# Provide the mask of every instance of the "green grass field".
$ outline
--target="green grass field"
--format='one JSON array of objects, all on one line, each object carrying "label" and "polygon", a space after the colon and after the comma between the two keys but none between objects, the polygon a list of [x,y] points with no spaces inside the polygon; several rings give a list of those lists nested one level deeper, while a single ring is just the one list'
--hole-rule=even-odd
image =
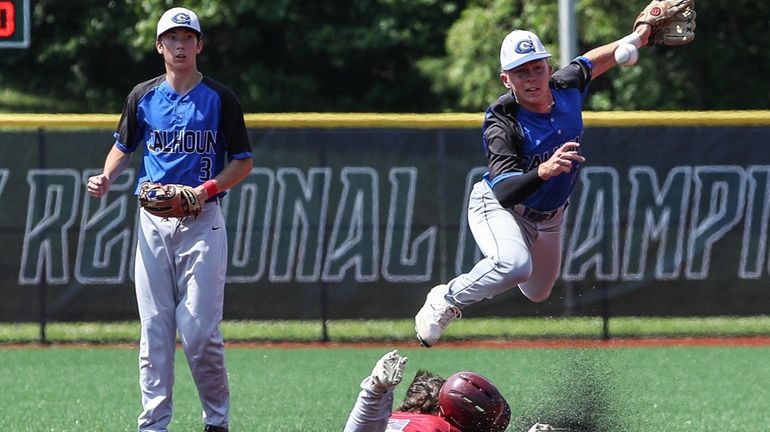
[{"label": "green grass field", "polygon": [[[472,370],[493,379],[512,405],[513,415],[509,431],[524,431],[535,421],[578,427],[585,431],[602,432],[753,431],[770,430],[770,361],[770,346],[742,347],[682,347],[509,349],[471,348],[419,348],[414,340],[410,321],[346,321],[329,323],[329,339],[341,342],[359,340],[375,341],[358,347],[284,348],[264,346],[247,347],[236,344],[227,349],[232,401],[232,430],[236,432],[341,431],[356,396],[360,380],[368,374],[379,356],[397,345],[410,358],[405,381],[396,391],[396,401],[402,398],[407,384],[419,368],[429,369],[445,377],[459,370]],[[51,346],[34,345],[39,329],[33,324],[0,324],[0,361],[3,391],[0,395],[0,429],[20,432],[133,431],[140,408],[136,351],[137,322],[118,323],[52,323],[46,328]],[[451,325],[446,340],[489,338],[552,338],[597,339],[601,334],[601,320],[588,318],[551,319],[465,319]],[[656,319],[612,319],[610,332],[617,337],[770,336],[768,317],[746,318]],[[321,326],[312,322],[224,322],[223,331],[227,340],[312,342],[318,340]],[[182,352],[178,352],[173,432],[201,430],[200,406]]]},{"label": "green grass field", "polygon": [[[445,376],[462,369],[473,370],[491,378],[506,396],[514,412],[509,431],[523,431],[536,421],[586,426],[595,431],[768,431],[770,406],[770,347],[700,347],[573,349],[423,349],[416,347],[400,349],[409,359],[406,382],[419,368],[426,368]],[[139,407],[135,348],[81,347],[58,347],[0,348],[0,374],[2,381],[0,429],[20,432],[133,431]],[[355,397],[360,380],[370,372],[374,363],[390,346],[376,348],[281,349],[277,348],[229,348],[227,354],[231,384],[232,431],[341,431]],[[175,432],[201,430],[199,404],[181,351],[177,358],[177,382],[175,388],[175,411],[172,427]],[[399,387],[395,399],[401,400],[406,383]]]},{"label": "green grass field", "polygon": [[[429,369],[445,377],[459,370],[473,370],[492,379],[511,403],[513,415],[509,431],[525,431],[535,420],[595,432],[647,432],[769,430],[770,394],[770,346],[746,347],[687,347],[515,349],[417,347],[410,320],[391,321],[333,321],[327,327],[331,341],[375,341],[360,347],[293,348],[232,346],[227,350],[232,402],[232,431],[341,431],[356,396],[360,380],[368,374],[378,357],[398,344],[410,360],[405,381],[396,391],[396,401],[402,399],[407,383],[419,368]],[[4,390],[0,395],[0,429],[20,432],[133,431],[140,408],[136,359],[137,322],[115,323],[52,323],[46,327],[51,346],[34,344],[40,333],[35,324],[1,324],[0,332],[0,373]],[[601,335],[601,320],[594,318],[514,319],[464,319],[450,326],[444,340],[492,338],[497,339],[598,339]],[[609,323],[613,337],[770,336],[770,317],[731,318],[694,318],[615,318]],[[318,341],[322,332],[318,322],[224,322],[223,332],[229,341]],[[183,354],[178,352],[173,432],[201,430],[200,408]]]}]

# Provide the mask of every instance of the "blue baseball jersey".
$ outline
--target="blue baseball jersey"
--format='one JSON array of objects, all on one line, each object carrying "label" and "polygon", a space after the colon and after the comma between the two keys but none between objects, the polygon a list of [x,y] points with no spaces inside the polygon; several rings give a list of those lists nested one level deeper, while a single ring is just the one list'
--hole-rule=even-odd
[{"label": "blue baseball jersey", "polygon": [[[502,180],[527,173],[551,157],[558,148],[569,141],[582,142],[583,133],[582,108],[586,97],[591,76],[592,63],[587,58],[579,57],[569,65],[555,72],[550,79],[550,88],[555,102],[550,113],[535,113],[520,106],[511,92],[501,97],[487,109],[482,130],[484,151],[488,158],[489,170],[484,177],[492,189]],[[542,184],[522,202],[525,206],[542,211],[549,211],[559,208],[565,204],[576,182],[580,164],[574,163],[571,171],[549,179]]]},{"label": "blue baseball jersey", "polygon": [[138,193],[139,184],[146,180],[166,184],[182,184],[194,187],[214,177],[223,170],[226,160],[252,158],[242,110],[236,95],[221,83],[206,77],[183,97],[177,94],[163,75],[136,85],[126,99],[115,136],[115,146],[125,153],[135,152],[140,145],[144,146],[144,153],[135,194]]}]

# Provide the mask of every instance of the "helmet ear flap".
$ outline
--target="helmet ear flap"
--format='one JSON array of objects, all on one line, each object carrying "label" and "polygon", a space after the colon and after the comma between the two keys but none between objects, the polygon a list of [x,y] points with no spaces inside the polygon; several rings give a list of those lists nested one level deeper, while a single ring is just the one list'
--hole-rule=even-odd
[{"label": "helmet ear flap", "polygon": [[506,400],[489,380],[482,376],[471,372],[458,372],[447,379],[439,393],[439,412],[441,416],[464,432],[501,432],[505,430],[510,420],[511,410]]},{"label": "helmet ear flap", "polygon": [[499,416],[490,429],[490,432],[504,432],[510,422],[511,416],[511,410],[509,405],[505,399],[503,399],[504,406],[502,411]]}]

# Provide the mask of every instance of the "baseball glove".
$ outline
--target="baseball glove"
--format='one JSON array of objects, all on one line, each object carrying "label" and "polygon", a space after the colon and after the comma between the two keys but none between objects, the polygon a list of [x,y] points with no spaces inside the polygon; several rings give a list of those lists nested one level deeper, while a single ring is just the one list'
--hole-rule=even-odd
[{"label": "baseball glove", "polygon": [[634,29],[641,24],[650,24],[651,30],[648,45],[656,45],[675,46],[687,44],[695,39],[696,16],[694,0],[653,0],[641,11],[634,24]]},{"label": "baseball glove", "polygon": [[140,205],[147,211],[156,216],[166,218],[183,218],[191,216],[195,217],[202,211],[202,204],[198,199],[192,187],[178,184],[169,184],[165,185],[148,181],[144,181],[140,186],[138,197]]}]

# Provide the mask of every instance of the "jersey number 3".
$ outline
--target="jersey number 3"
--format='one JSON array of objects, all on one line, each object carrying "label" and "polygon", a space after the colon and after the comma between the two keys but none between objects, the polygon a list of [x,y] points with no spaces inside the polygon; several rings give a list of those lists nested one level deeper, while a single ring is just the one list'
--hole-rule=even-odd
[{"label": "jersey number 3", "polygon": [[201,166],[199,180],[202,182],[206,181],[212,178],[211,173],[212,175],[212,168],[213,164],[210,157],[201,157]]}]

